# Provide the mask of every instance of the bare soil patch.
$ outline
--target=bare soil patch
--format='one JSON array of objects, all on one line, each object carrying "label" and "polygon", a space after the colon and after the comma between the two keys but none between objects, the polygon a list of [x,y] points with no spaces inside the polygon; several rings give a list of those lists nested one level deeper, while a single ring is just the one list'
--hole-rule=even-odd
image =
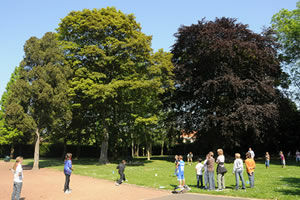
[{"label": "bare soil patch", "polygon": [[[65,176],[62,172],[45,168],[35,171],[31,170],[28,168],[24,167],[24,176],[22,192],[21,194],[22,200],[65,200],[69,199],[76,200],[116,200],[120,199],[125,200],[137,200],[157,198],[169,195],[170,191],[159,190],[127,184],[123,184],[119,186],[115,186],[113,181],[102,180],[89,177],[72,174],[71,177],[70,187],[72,190],[72,194],[64,194],[63,189]],[[12,188],[13,184],[13,175],[9,168],[11,168],[13,164],[0,161],[0,200],[7,200],[11,199]]]}]

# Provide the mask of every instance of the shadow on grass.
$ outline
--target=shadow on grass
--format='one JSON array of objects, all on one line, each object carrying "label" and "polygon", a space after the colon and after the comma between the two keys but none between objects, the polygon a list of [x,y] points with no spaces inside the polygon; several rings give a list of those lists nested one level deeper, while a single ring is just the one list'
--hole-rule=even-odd
[{"label": "shadow on grass", "polygon": [[[44,168],[51,167],[62,166],[63,168],[64,162],[64,161],[58,158],[41,158],[39,162],[39,168]],[[100,166],[103,165],[98,162],[98,159],[90,158],[83,158],[81,159],[76,159],[72,160],[73,165],[91,165]],[[130,167],[131,166],[144,166],[145,164],[152,163],[154,159],[153,159],[149,161],[145,158],[137,158],[133,159],[128,159],[126,160],[127,162],[126,166]],[[23,165],[23,169],[26,170],[31,170],[33,166],[33,161],[29,161],[26,165]],[[111,161],[110,160],[109,164],[113,164],[117,165],[123,160],[121,159],[117,159],[119,160]]]},{"label": "shadow on grass", "polygon": [[300,178],[290,177],[283,177],[285,178],[281,178],[281,182],[285,183],[284,184],[284,185],[288,185],[289,187],[289,189],[278,189],[275,191],[282,193],[284,195],[300,195]]}]

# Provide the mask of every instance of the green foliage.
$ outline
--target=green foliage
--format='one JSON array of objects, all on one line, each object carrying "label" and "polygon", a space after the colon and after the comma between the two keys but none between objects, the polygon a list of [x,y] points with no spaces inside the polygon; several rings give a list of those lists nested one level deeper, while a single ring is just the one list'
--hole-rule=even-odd
[{"label": "green foliage", "polygon": [[281,10],[272,17],[272,27],[277,34],[278,39],[281,44],[281,48],[283,60],[285,63],[289,73],[291,81],[296,88],[293,92],[294,93],[293,97],[299,102],[300,98],[300,1],[298,1],[296,9],[290,11],[286,9]]},{"label": "green foliage", "polygon": [[7,100],[9,96],[12,92],[12,88],[15,83],[19,77],[20,69],[20,67],[16,67],[10,78],[9,82],[7,83],[6,90],[3,94],[1,98],[0,105],[1,105],[0,116],[0,143],[1,145],[6,144],[14,144],[22,142],[28,141],[28,139],[24,138],[24,134],[22,132],[15,128],[10,127],[4,117],[5,117],[5,113],[7,106]]},{"label": "green foliage", "polygon": [[[63,45],[66,58],[74,71],[74,75],[70,83],[70,95],[72,99],[72,107],[76,113],[80,113],[81,119],[88,119],[80,128],[87,133],[92,129],[94,133],[95,141],[109,137],[104,137],[103,130],[107,130],[113,145],[117,145],[121,138],[124,139],[130,137],[129,131],[137,132],[137,129],[149,130],[155,126],[157,122],[157,113],[162,104],[160,97],[174,86],[171,79],[172,71],[171,54],[162,51],[152,54],[151,43],[151,37],[141,32],[141,26],[135,21],[135,17],[131,14],[127,15],[113,8],[109,8],[77,11],[72,12],[62,19],[58,29],[58,36]],[[83,133],[78,130],[78,134]]]},{"label": "green foliage", "polygon": [[67,79],[71,72],[71,71],[66,63],[61,49],[58,44],[55,34],[48,32],[40,39],[33,37],[27,40],[24,49],[25,54],[24,58],[20,64],[20,69],[18,78],[11,87],[11,91],[6,99],[5,106],[5,120],[9,126],[28,134],[27,135],[26,139],[29,140],[28,136],[32,136],[32,132],[35,131],[35,138],[36,142],[35,151],[35,160],[37,164],[34,168],[38,168],[39,144],[40,140],[43,140],[52,133],[56,133],[67,127],[71,117],[71,113],[69,107],[69,100],[67,94],[68,88]]},{"label": "green foliage", "polygon": [[290,62],[295,62],[299,60],[300,58],[300,1],[298,1],[297,4],[297,8],[294,10],[288,11],[290,10],[284,9],[281,10],[272,17],[272,26],[275,31],[276,31],[278,38],[282,45],[285,57],[285,61]]}]

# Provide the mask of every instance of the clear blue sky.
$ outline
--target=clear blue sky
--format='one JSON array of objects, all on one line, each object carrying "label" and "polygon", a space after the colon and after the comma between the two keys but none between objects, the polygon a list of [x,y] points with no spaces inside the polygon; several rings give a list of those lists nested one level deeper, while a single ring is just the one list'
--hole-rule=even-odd
[{"label": "clear blue sky", "polygon": [[285,8],[290,10],[295,9],[297,0],[197,0],[188,0],[184,1],[180,0],[47,0],[21,0],[19,1],[1,1],[0,8],[0,28],[1,32],[0,43],[0,95],[1,97],[14,69],[23,58],[23,46],[26,40],[33,36],[41,37],[46,32],[51,31],[55,31],[61,18],[65,17],[71,10],[81,10],[85,8],[101,8],[109,6],[113,6],[127,14],[132,13],[136,16],[136,20],[142,25],[142,31],[148,35],[153,35],[152,48],[155,50],[162,48],[169,50],[174,41],[173,35],[181,25],[190,25],[205,17],[207,20],[213,20],[217,17],[232,17],[237,18],[240,23],[249,24],[249,28],[256,32],[261,32],[261,28],[270,24],[271,17],[281,9]]}]

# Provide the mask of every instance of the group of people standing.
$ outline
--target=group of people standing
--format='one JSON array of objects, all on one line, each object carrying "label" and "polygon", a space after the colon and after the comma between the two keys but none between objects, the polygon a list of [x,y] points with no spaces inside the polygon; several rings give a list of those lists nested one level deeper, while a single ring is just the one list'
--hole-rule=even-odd
[{"label": "group of people standing", "polygon": [[[200,158],[195,168],[196,172],[197,183],[197,187],[205,189],[210,190],[222,191],[225,187],[225,180],[224,176],[227,171],[225,164],[225,158],[224,153],[222,149],[218,149],[217,152],[218,155],[215,161],[214,154],[212,151],[207,154],[205,159],[202,163],[202,159]],[[244,168],[244,162],[249,180],[250,188],[254,188],[254,173],[256,166],[256,164],[254,160],[255,154],[251,147],[248,151],[246,154],[246,159],[243,163],[240,153],[235,153],[235,159],[233,165],[233,173],[235,176],[236,183],[235,188],[238,191],[240,180],[242,185],[241,189],[246,189],[245,180],[243,176]],[[179,187],[184,187],[185,182],[184,177],[184,164],[183,157],[176,155],[175,158],[175,173],[179,181]],[[270,154],[266,151],[265,158],[265,165],[268,170],[270,163]],[[286,164],[284,155],[281,150],[279,153],[282,168],[284,168]],[[187,156],[188,163],[191,165],[193,155],[191,151]],[[296,154],[296,162],[300,162],[300,153],[297,149]],[[215,171],[217,175],[216,177],[217,183],[217,190],[215,187]],[[216,170],[215,168],[215,164],[217,164]],[[204,178],[204,183],[202,182]]]},{"label": "group of people standing", "polygon": [[[218,155],[216,159],[214,158],[214,154],[212,151],[207,154],[205,159],[202,163],[202,159],[200,158],[195,168],[196,172],[197,182],[197,187],[209,190],[221,191],[225,189],[225,175],[227,172],[225,165],[225,158],[224,154],[223,149],[218,149],[217,152]],[[243,161],[240,154],[236,152],[235,159],[233,169],[233,173],[236,179],[236,185],[235,189],[239,189],[239,182],[241,179],[242,185],[242,189],[245,189],[245,181],[243,175],[244,168]],[[245,163],[248,176],[251,188],[254,187],[254,172],[256,165],[254,159],[255,154],[250,147],[249,150],[246,154],[246,158]],[[185,183],[184,174],[184,163],[182,155],[175,155],[175,173],[179,182],[179,187],[184,187]],[[215,187],[215,170],[217,175],[217,190]],[[190,152],[187,157],[189,159],[192,153]],[[217,164],[216,170],[215,168],[215,164]],[[204,177],[204,183],[202,182]]]}]

